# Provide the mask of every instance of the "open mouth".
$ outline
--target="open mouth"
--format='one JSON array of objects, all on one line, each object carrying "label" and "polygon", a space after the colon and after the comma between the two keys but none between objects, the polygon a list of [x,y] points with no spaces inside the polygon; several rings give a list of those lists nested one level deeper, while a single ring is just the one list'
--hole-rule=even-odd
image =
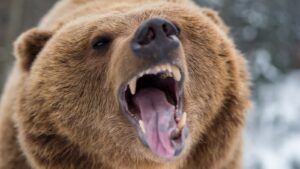
[{"label": "open mouth", "polygon": [[186,123],[187,114],[182,111],[182,98],[184,77],[179,67],[174,65],[166,64],[162,65],[159,65],[138,73],[120,88],[120,94],[119,99],[121,108],[123,112],[133,124],[136,129],[137,129],[139,137],[143,144],[150,148],[152,152],[161,157],[170,158],[177,156],[182,150],[184,146],[184,141],[187,137],[188,131]]}]

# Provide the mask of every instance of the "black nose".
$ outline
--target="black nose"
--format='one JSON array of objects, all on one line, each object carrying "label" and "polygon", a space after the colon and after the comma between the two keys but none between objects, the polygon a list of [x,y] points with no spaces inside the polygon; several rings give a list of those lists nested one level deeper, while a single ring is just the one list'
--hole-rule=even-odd
[{"label": "black nose", "polygon": [[132,49],[136,56],[145,59],[154,59],[160,61],[168,58],[170,53],[174,50],[178,48],[180,43],[178,37],[179,32],[175,25],[168,21],[164,19],[160,18],[153,18],[143,22],[137,30],[134,36],[132,43]]}]

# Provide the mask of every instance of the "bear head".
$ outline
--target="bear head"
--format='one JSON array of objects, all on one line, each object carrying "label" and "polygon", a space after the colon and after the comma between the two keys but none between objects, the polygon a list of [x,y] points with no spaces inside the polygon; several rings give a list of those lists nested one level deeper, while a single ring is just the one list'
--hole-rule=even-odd
[{"label": "bear head", "polygon": [[[55,161],[56,165],[74,158],[79,161],[93,155],[104,161],[114,160],[114,163],[124,163],[128,158],[132,161],[145,161],[159,163],[167,162],[186,157],[210,134],[216,140],[219,132],[213,130],[223,130],[225,141],[230,134],[228,127],[215,124],[220,115],[229,122],[232,128],[238,128],[242,125],[244,116],[242,112],[246,108],[248,95],[247,86],[247,76],[244,69],[243,59],[226,34],[228,30],[216,13],[208,9],[173,3],[162,2],[138,6],[132,5],[121,9],[117,7],[104,12],[94,3],[85,6],[70,15],[64,17],[51,29],[35,28],[24,33],[17,41],[15,45],[15,52],[17,59],[17,65],[24,75],[22,89],[17,106],[16,121],[19,131],[19,137],[26,155],[33,159],[34,163],[39,164]],[[73,153],[78,153],[78,157],[71,157]]]}]

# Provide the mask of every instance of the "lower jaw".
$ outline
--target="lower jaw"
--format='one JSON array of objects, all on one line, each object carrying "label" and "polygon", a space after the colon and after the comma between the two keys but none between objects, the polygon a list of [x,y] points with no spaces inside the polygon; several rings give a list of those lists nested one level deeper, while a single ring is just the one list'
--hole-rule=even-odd
[{"label": "lower jaw", "polygon": [[[174,156],[167,158],[166,158],[159,156],[150,150],[147,146],[143,147],[144,150],[141,153],[141,157],[145,157],[146,160],[150,162],[151,166],[154,164],[160,165],[162,166],[166,166],[166,169],[171,169],[176,168],[175,166],[182,165],[183,161],[185,161],[188,157],[188,152],[192,151],[191,150],[190,146],[190,139],[188,136],[187,139],[185,141],[185,145],[180,152],[180,153],[175,156]],[[174,167],[170,167],[170,166],[174,166]]]}]

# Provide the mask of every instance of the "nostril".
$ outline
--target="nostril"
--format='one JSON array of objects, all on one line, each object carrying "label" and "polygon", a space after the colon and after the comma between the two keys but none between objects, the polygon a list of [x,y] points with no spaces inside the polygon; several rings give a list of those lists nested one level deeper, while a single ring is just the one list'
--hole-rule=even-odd
[{"label": "nostril", "polygon": [[167,37],[171,36],[172,35],[177,35],[178,33],[177,29],[176,28],[176,27],[169,23],[164,23],[162,26],[162,28]]},{"label": "nostril", "polygon": [[169,57],[171,51],[178,49],[180,45],[179,35],[180,31],[175,24],[167,20],[160,18],[152,18],[143,22],[138,28],[134,34],[131,45],[132,50],[137,57],[144,58],[149,58],[157,60],[167,58]]},{"label": "nostril", "polygon": [[142,38],[140,42],[139,40],[139,44],[142,45],[146,45],[150,43],[150,42],[154,40],[156,35],[155,36],[155,31],[153,27],[149,27],[143,39]]},{"label": "nostril", "polygon": [[167,24],[163,24],[162,27],[163,30],[167,36],[170,36],[172,33],[170,29],[168,28]]}]

